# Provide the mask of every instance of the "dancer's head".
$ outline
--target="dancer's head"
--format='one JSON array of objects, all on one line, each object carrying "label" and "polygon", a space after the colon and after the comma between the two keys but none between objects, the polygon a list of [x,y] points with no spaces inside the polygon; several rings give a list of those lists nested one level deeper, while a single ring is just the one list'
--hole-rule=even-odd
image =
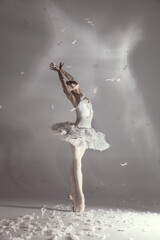
[{"label": "dancer's head", "polygon": [[78,83],[75,81],[67,81],[66,84],[72,88],[74,88]]},{"label": "dancer's head", "polygon": [[75,81],[67,81],[66,84],[70,87],[70,91],[80,95],[82,95],[82,94],[79,84]]}]

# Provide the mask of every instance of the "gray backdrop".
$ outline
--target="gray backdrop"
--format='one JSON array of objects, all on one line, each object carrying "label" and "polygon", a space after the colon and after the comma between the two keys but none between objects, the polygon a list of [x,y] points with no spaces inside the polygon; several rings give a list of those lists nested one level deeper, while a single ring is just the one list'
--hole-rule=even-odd
[{"label": "gray backdrop", "polygon": [[4,204],[15,201],[36,201],[42,203],[57,203],[61,202],[68,203],[67,195],[70,193],[69,174],[72,158],[69,144],[61,141],[49,131],[49,127],[54,123],[62,121],[75,121],[75,113],[71,104],[64,95],[56,73],[49,69],[50,61],[65,63],[65,69],[71,73],[80,84],[83,92],[92,100],[94,111],[93,126],[105,133],[111,148],[103,152],[88,150],[83,159],[84,189],[87,201],[87,205],[128,207],[147,208],[159,207],[160,185],[160,151],[159,147],[160,139],[160,110],[159,106],[160,76],[159,60],[160,56],[160,34],[159,30],[160,16],[160,2],[155,0],[118,0],[88,0],[84,1],[66,0],[0,0],[0,24],[1,28],[0,47],[0,189],[0,202]]}]

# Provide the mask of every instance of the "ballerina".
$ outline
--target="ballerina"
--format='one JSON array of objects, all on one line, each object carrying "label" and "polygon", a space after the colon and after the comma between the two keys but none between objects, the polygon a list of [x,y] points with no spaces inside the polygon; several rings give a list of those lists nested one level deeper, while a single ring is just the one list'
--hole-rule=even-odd
[{"label": "ballerina", "polygon": [[[85,209],[85,200],[83,190],[83,180],[81,167],[82,165],[82,158],[86,150],[90,148],[91,149],[98,150],[102,151],[108,149],[110,145],[105,139],[105,135],[98,130],[94,129],[91,125],[93,116],[93,112],[92,105],[89,99],[84,96],[77,81],[68,73],[63,69],[64,63],[60,63],[58,68],[52,61],[49,66],[51,70],[58,72],[58,75],[62,85],[63,90],[67,98],[70,100],[76,111],[77,118],[75,123],[68,122],[58,123],[54,124],[51,128],[53,132],[61,137],[61,139],[71,144],[71,146],[73,157],[71,169],[70,173],[71,183],[71,193],[68,198],[72,201],[73,207],[73,211],[79,210],[82,213]],[[69,81],[65,81],[64,75],[68,80]]]}]

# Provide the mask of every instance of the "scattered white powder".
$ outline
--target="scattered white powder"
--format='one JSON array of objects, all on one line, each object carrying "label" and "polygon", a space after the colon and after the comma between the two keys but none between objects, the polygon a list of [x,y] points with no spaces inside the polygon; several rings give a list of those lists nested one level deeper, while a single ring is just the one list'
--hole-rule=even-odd
[{"label": "scattered white powder", "polygon": [[108,82],[110,81],[113,82],[118,81],[116,82],[120,82],[120,78],[114,78],[116,77],[112,78],[108,78],[104,80]]},{"label": "scattered white powder", "polygon": [[[100,240],[109,239],[117,239],[114,234],[120,234],[118,239],[125,239],[132,240],[137,239],[129,235],[132,231],[136,232],[137,230],[145,235],[140,239],[146,239],[146,230],[148,233],[154,229],[153,235],[153,239],[159,239],[154,237],[154,233],[158,234],[160,232],[159,227],[160,215],[147,212],[148,213],[138,213],[134,211],[127,211],[107,209],[94,209],[90,210],[86,209],[85,213],[73,212],[71,210],[71,206],[57,205],[52,210],[48,210],[46,206],[45,206],[35,213],[22,215],[22,216],[12,219],[4,219],[0,220],[0,239],[5,240],[27,240],[31,239],[58,240],[71,239],[69,240],[87,239],[96,239]],[[43,215],[43,218],[37,218]]]},{"label": "scattered white powder", "polygon": [[89,18],[85,18],[85,21],[89,24],[93,26],[94,26],[93,21]]},{"label": "scattered white powder", "polygon": [[45,213],[47,210],[44,206],[42,209],[41,207],[41,215],[43,219]]},{"label": "scattered white powder", "polygon": [[60,31],[63,32],[67,29],[65,28],[64,28]]},{"label": "scattered white powder", "polygon": [[127,166],[127,162],[123,163],[119,164],[122,166]]},{"label": "scattered white powder", "polygon": [[97,89],[99,88],[95,87],[93,92],[96,93],[97,93]]},{"label": "scattered white powder", "polygon": [[71,65],[67,65],[67,66],[65,67],[69,69],[73,67]]},{"label": "scattered white powder", "polygon": [[72,42],[72,46],[73,45],[77,43],[77,40],[73,40]]}]

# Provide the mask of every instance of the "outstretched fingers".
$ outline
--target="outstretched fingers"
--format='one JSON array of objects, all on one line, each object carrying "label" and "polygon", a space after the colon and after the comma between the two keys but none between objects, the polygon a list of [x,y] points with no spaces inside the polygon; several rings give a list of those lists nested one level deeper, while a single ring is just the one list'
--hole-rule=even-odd
[{"label": "outstretched fingers", "polygon": [[59,71],[59,67],[54,63],[52,61],[49,65],[50,69],[55,71]]}]

